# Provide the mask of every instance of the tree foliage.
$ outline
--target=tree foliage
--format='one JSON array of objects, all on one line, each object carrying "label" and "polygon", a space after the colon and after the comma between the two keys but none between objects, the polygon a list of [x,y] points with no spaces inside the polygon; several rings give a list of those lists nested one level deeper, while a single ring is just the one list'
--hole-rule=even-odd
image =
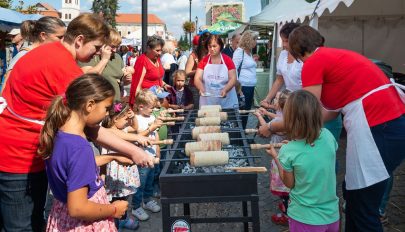
[{"label": "tree foliage", "polygon": [[91,10],[95,13],[98,14],[103,17],[105,21],[113,27],[115,28],[116,24],[115,17],[116,19],[116,13],[119,8],[118,4],[118,0],[94,0],[92,6]]},{"label": "tree foliage", "polygon": [[12,0],[0,0],[0,7],[3,8],[11,9],[12,5]]}]

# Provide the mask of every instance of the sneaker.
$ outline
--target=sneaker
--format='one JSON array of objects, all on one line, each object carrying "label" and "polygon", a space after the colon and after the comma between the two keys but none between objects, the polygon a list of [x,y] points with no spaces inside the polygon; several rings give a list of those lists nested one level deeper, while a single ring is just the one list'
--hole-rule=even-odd
[{"label": "sneaker", "polygon": [[161,208],[155,200],[152,200],[143,205],[143,208],[148,210],[154,213],[156,213],[160,211],[161,209]]},{"label": "sneaker", "polygon": [[140,207],[134,210],[133,208],[132,213],[132,214],[141,221],[145,221],[149,219],[149,216],[142,207]]},{"label": "sneaker", "polygon": [[137,220],[131,219],[133,218],[129,218],[124,220],[119,220],[119,231],[121,231],[123,229],[137,230],[139,227],[139,221]]}]

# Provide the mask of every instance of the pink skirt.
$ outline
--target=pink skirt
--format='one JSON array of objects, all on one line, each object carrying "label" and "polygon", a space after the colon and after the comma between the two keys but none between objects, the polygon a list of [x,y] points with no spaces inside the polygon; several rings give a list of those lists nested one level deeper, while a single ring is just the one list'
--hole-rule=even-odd
[{"label": "pink skirt", "polygon": [[[117,232],[114,222],[112,218],[91,222],[81,220],[70,217],[68,213],[67,204],[54,199],[52,207],[48,221],[46,231],[51,232],[67,231],[72,232],[88,232],[92,231],[103,232]],[[109,204],[107,199],[107,195],[103,186],[88,200],[90,201],[102,204]]]}]

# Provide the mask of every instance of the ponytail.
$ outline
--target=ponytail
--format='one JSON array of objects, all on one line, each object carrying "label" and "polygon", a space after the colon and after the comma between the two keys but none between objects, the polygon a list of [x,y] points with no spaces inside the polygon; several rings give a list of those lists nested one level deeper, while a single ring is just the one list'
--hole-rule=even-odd
[{"label": "ponytail", "polygon": [[61,126],[65,124],[70,115],[71,111],[68,106],[65,106],[64,101],[67,100],[62,98],[65,98],[61,96],[57,96],[52,102],[50,107],[47,112],[45,123],[41,131],[40,136],[40,145],[37,151],[37,153],[45,159],[49,158],[53,150],[55,137],[57,132]]}]

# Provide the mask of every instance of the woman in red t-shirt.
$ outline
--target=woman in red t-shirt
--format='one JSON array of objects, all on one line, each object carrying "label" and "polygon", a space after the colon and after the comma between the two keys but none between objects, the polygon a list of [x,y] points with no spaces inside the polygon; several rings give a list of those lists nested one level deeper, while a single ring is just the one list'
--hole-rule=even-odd
[{"label": "woman in red t-shirt", "polygon": [[206,47],[209,53],[203,60],[199,62],[195,76],[194,83],[200,94],[200,100],[199,102],[200,106],[205,105],[221,105],[223,109],[234,109],[239,107],[238,100],[235,89],[236,79],[236,73],[235,66],[231,58],[226,55],[222,55],[221,51],[224,45],[221,38],[217,35],[210,35],[207,40]]},{"label": "woman in red t-shirt", "polygon": [[[0,215],[1,227],[8,231],[42,231],[43,225],[43,212],[47,188],[47,181],[44,162],[42,158],[37,155],[37,151],[39,140],[39,134],[46,116],[46,111],[55,96],[64,94],[70,82],[80,76],[82,72],[76,61],[87,62],[98,53],[104,43],[108,40],[109,28],[100,18],[91,14],[82,14],[70,22],[62,41],[42,45],[32,50],[22,57],[15,65],[3,92],[4,99],[0,99],[0,151],[0,191]],[[103,128],[86,128],[86,136],[93,138],[99,143],[111,147],[115,150],[129,155],[137,163],[144,165],[152,161],[146,153],[134,145],[118,138]]]},{"label": "woman in red t-shirt", "polygon": [[162,49],[165,43],[161,37],[155,35],[148,38],[147,45],[147,49],[145,53],[138,57],[135,63],[134,67],[135,71],[132,77],[131,90],[130,88],[129,105],[133,106],[137,92],[142,89],[148,89],[156,85],[162,87],[164,87],[167,91],[167,87],[171,87],[163,81],[164,69],[160,60]]},{"label": "woman in red t-shirt", "polygon": [[328,110],[324,109],[324,121],[337,117],[338,112],[342,112],[344,116],[344,125],[347,132],[346,171],[344,193],[346,201],[346,231],[384,231],[380,222],[379,208],[387,183],[387,179],[400,164],[405,157],[405,95],[400,89],[405,87],[390,82],[382,71],[368,59],[355,52],[339,49],[321,47],[323,39],[319,32],[309,26],[300,26],[289,35],[289,45],[292,56],[304,62],[302,73],[302,84],[304,89],[314,94]]}]

